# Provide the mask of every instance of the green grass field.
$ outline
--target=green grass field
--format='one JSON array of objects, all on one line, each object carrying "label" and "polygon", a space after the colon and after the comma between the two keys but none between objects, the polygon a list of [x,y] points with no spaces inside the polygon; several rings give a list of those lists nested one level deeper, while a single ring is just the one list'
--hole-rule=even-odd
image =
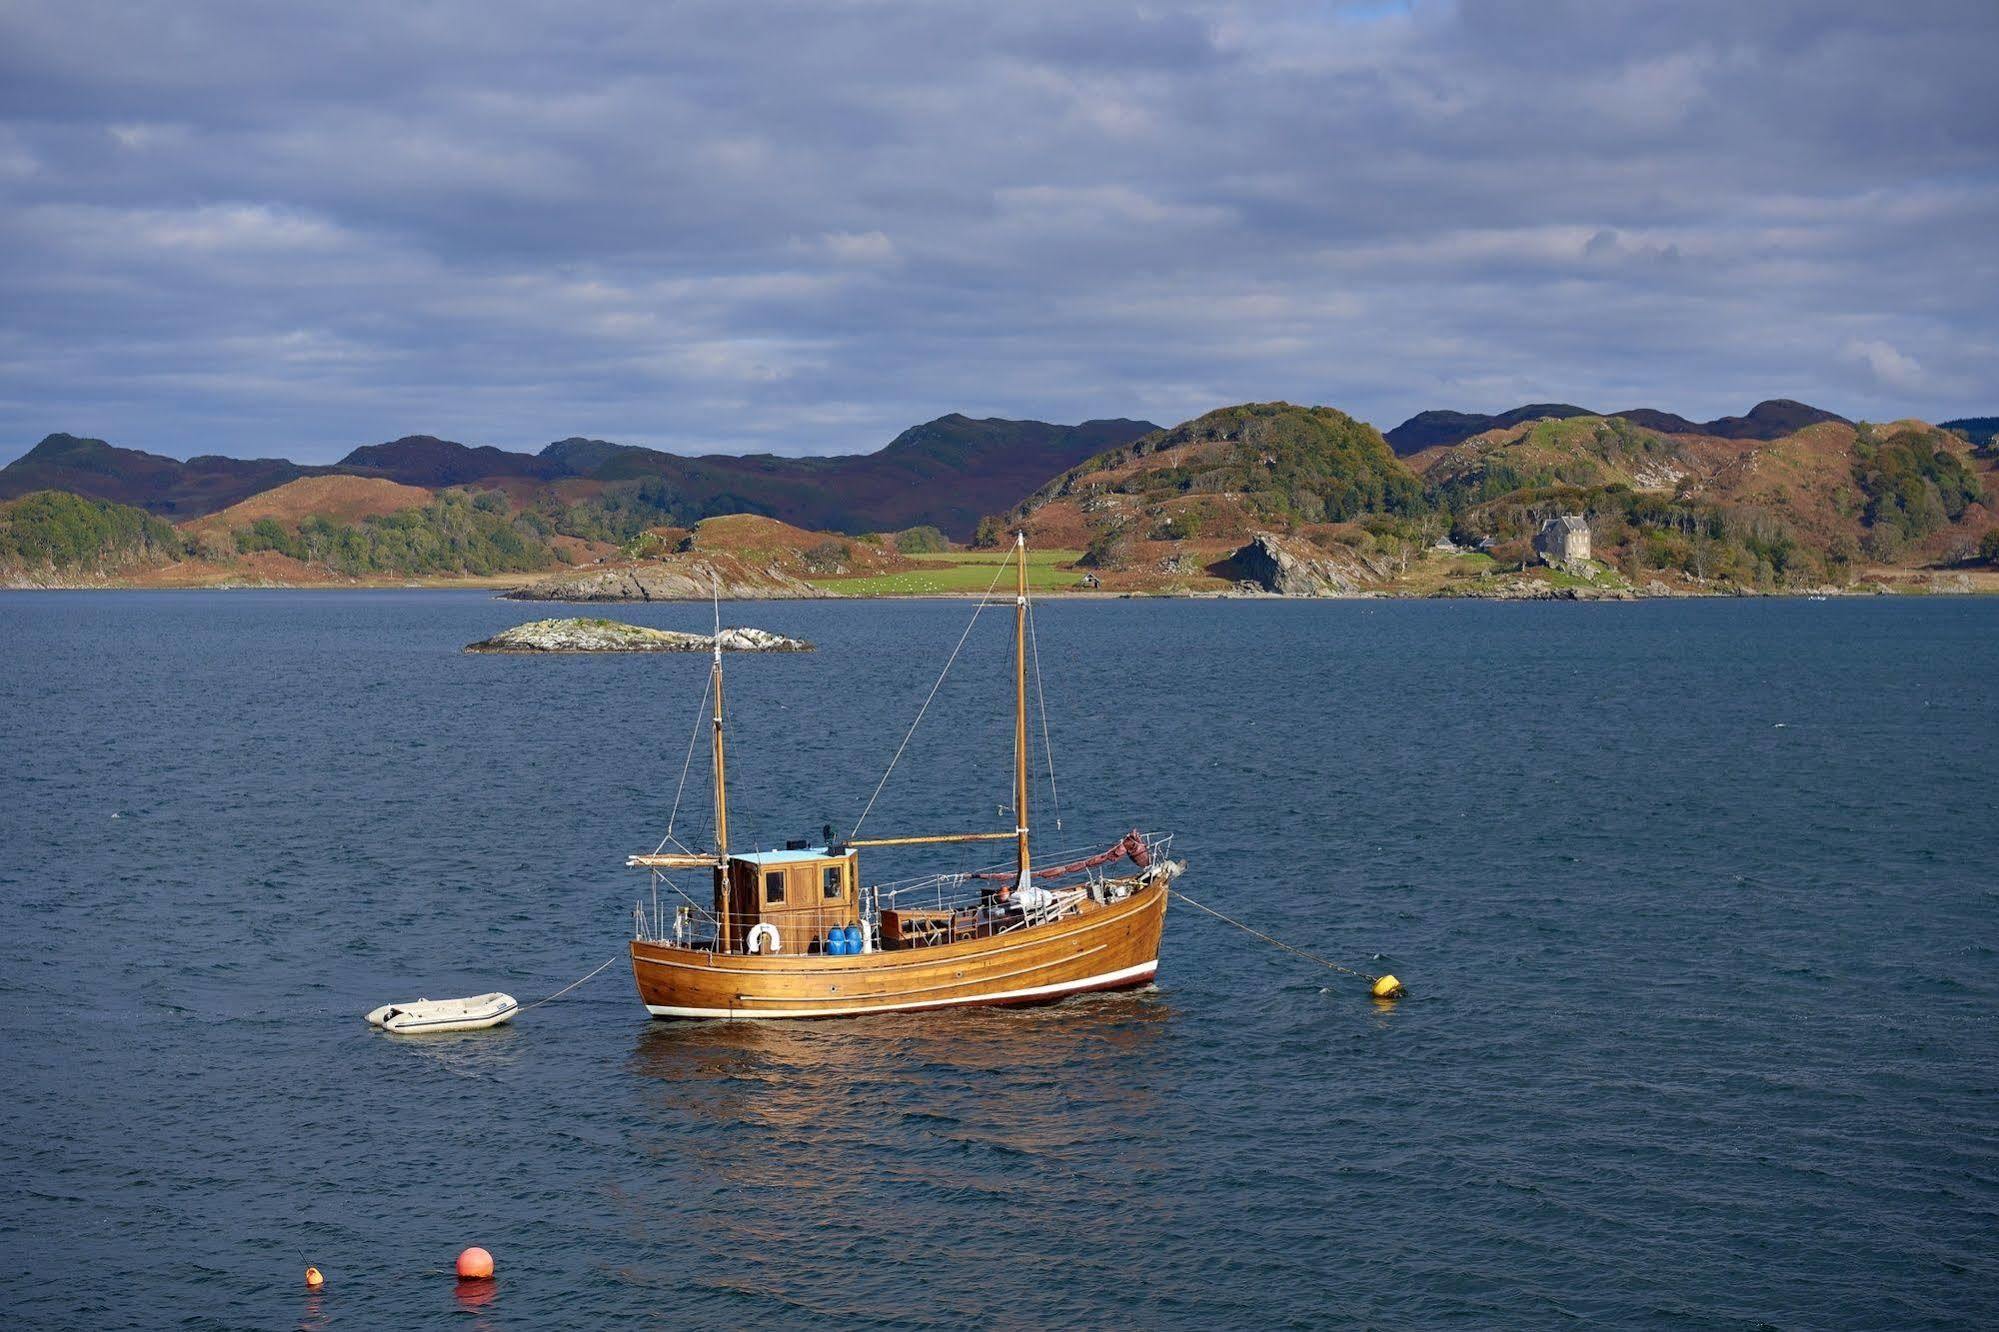
[{"label": "green grass field", "polygon": [[1451,577],[1476,577],[1497,571],[1497,562],[1491,555],[1477,551],[1471,551],[1451,557],[1447,569],[1447,575]]},{"label": "green grass field", "polygon": [[[979,550],[946,552],[912,557],[937,566],[881,575],[812,579],[814,585],[847,595],[869,596],[978,594],[985,591],[999,574],[999,593],[1013,587],[1010,550]],[[1030,550],[1028,554],[1028,580],[1030,589],[1040,591],[1077,589],[1082,583],[1081,572],[1055,567],[1078,560],[1082,552],[1063,550]]]}]

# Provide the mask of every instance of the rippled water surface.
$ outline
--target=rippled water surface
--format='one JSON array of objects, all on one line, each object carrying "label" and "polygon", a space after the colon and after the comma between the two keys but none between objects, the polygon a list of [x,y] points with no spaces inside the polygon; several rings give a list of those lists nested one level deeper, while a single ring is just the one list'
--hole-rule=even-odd
[{"label": "rippled water surface", "polygon": [[[623,967],[495,1032],[407,1041],[365,1027],[366,1009],[415,994],[550,993],[621,950],[639,883],[620,862],[657,841],[671,806],[706,665],[700,657],[478,658],[458,648],[529,615],[480,595],[445,592],[0,595],[0,1323],[75,1327],[751,1325],[1254,1326],[1364,1325],[1967,1326],[1999,1319],[1999,603],[1967,600],[1593,605],[1052,603],[1038,610],[1063,831],[1043,781],[1034,823],[1051,844],[1106,844],[1131,825],[1176,830],[1187,892],[1299,945],[1410,983],[1395,1007],[1179,905],[1170,912],[1158,991],[1044,1008],[772,1026],[648,1022]],[[970,611],[961,603],[725,607],[729,619],[813,638],[818,654],[731,661],[734,839],[769,844],[852,822]],[[878,833],[983,827],[1007,795],[1006,616],[984,619],[868,823]],[[500,1280],[475,1295],[442,1274],[472,1241],[497,1254]],[[701,607],[639,606],[625,619],[696,629]],[[871,878],[925,867],[906,851],[863,855]],[[317,1297],[299,1287],[305,1258],[330,1275]]]}]

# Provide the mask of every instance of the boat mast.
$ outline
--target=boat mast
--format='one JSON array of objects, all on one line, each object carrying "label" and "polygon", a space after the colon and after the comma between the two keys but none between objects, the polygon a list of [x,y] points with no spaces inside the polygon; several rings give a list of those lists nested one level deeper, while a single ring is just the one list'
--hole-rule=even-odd
[{"label": "boat mast", "polygon": [[1027,586],[1025,555],[1025,534],[1023,529],[1016,537],[1017,567],[1015,681],[1015,787],[1016,831],[1018,851],[1018,886],[1023,890],[1031,884],[1028,815],[1028,768],[1026,690],[1026,642]]},{"label": "boat mast", "polygon": [[727,950],[730,935],[728,877],[728,845],[723,708],[723,673],[719,615],[719,579],[713,585],[715,635],[711,673],[713,685],[713,704],[712,755],[714,782],[716,856],[721,911],[722,945]]}]

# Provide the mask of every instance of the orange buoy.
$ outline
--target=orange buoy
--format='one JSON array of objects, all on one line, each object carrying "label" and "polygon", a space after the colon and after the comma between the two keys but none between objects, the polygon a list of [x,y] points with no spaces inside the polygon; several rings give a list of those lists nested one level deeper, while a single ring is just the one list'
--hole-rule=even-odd
[{"label": "orange buoy", "polygon": [[492,1255],[482,1247],[467,1247],[457,1258],[456,1271],[459,1278],[465,1280],[485,1280],[493,1277],[495,1265]]},{"label": "orange buoy", "polygon": [[306,1287],[311,1290],[316,1290],[323,1286],[325,1279],[320,1270],[313,1266],[308,1266],[305,1270],[304,1278]]}]

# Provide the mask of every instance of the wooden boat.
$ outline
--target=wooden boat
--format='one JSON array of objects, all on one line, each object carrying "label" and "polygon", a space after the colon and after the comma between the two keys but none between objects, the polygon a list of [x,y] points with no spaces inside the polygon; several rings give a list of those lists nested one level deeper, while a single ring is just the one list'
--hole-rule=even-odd
[{"label": "wooden boat", "polygon": [[[731,854],[728,839],[721,647],[715,648],[709,689],[715,837],[712,850],[695,851],[665,839],[653,853],[630,856],[627,864],[651,872],[654,905],[636,904],[630,953],[638,994],[650,1014],[661,1019],[789,1019],[1049,1002],[1080,993],[1145,986],[1155,979],[1169,886],[1182,867],[1168,858],[1171,837],[1129,832],[1105,850],[1038,869],[1033,861],[1029,821],[1029,741],[1026,687],[1029,619],[1024,534],[1015,543],[1013,827],[999,831],[835,839],[829,827],[819,845],[794,840],[784,850]],[[929,846],[990,841],[1014,843],[1010,863],[889,883],[865,883],[858,852],[874,847]],[[673,875],[704,870],[711,881],[699,903]],[[669,923],[660,902],[663,889],[682,898]],[[1118,861],[1131,862],[1127,872],[1107,872]]]},{"label": "wooden boat", "polygon": [[495,992],[466,998],[439,1000],[420,999],[416,1001],[381,1006],[367,1014],[367,1021],[372,1025],[395,1034],[429,1034],[487,1029],[509,1021],[520,1009],[512,995]]}]

